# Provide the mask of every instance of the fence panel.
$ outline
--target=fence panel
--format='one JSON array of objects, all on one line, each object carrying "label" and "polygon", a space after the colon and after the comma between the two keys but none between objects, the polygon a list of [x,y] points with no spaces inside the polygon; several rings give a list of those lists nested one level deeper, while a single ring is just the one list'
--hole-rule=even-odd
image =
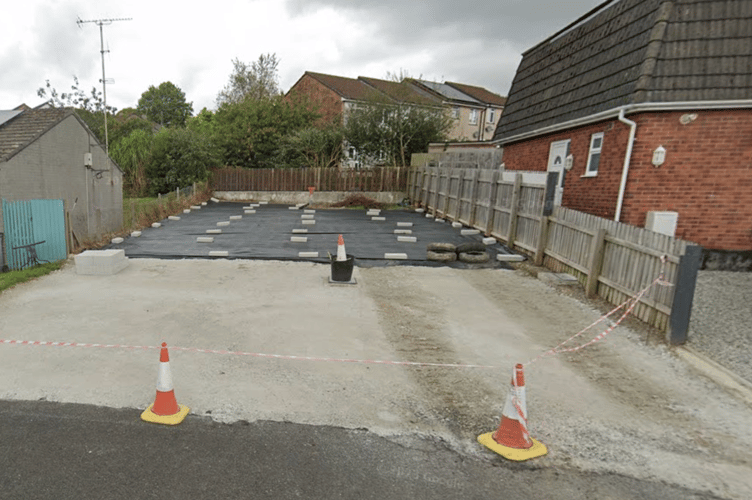
[{"label": "fence panel", "polygon": [[45,262],[51,262],[65,259],[67,254],[64,206],[62,200],[36,200],[9,202],[2,200],[4,229],[5,233],[5,253],[8,267],[13,270],[20,270]]},{"label": "fence panel", "polygon": [[477,177],[478,169],[465,169],[460,182],[460,188],[459,211],[457,219],[461,223],[471,226],[473,222],[472,218],[474,205],[476,181]]},{"label": "fence panel", "polygon": [[383,167],[359,170],[344,170],[334,167],[332,168],[271,169],[250,169],[232,168],[214,169],[211,174],[212,189],[216,191],[307,191],[309,187],[315,187],[317,191],[355,191],[378,192],[406,191],[408,186],[408,169],[399,167]]}]

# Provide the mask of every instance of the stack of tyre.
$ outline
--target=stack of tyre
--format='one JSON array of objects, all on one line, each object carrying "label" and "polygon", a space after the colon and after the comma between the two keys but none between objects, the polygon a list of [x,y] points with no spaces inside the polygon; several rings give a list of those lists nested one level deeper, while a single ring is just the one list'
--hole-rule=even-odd
[{"label": "stack of tyre", "polygon": [[457,245],[449,243],[432,243],[427,246],[427,260],[441,262],[452,262],[458,260],[465,263],[474,264],[489,262],[490,256],[486,250],[486,246],[480,242],[468,242]]}]

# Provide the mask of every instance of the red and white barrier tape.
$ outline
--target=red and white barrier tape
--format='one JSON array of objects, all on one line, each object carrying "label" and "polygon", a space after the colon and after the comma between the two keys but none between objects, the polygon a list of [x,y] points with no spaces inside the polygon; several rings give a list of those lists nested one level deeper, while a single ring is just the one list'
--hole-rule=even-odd
[{"label": "red and white barrier tape", "polygon": [[[172,351],[181,351],[214,354],[237,355],[273,359],[304,361],[335,362],[344,363],[369,364],[426,367],[457,368],[471,368],[494,369],[499,367],[487,365],[439,363],[359,359],[318,357],[274,354],[224,350],[218,350],[172,346],[167,347]],[[161,349],[161,346],[137,346],[118,344],[109,344],[39,341],[17,340],[0,339],[0,344],[30,345],[39,346],[64,347],[108,348],[125,349]]]},{"label": "red and white barrier tape", "polygon": [[[657,278],[635,295],[613,309],[590,325],[550,350],[546,351],[522,365],[526,366],[532,364],[546,357],[553,356],[557,354],[578,351],[603,339],[615,329],[634,309],[644,295],[655,285],[668,286],[674,285],[664,280],[665,265],[667,261],[666,255],[661,257],[661,270]],[[563,346],[586,332],[595,326],[604,321],[617,311],[626,306],[626,310],[615,323],[589,341],[576,347],[564,348]]]}]

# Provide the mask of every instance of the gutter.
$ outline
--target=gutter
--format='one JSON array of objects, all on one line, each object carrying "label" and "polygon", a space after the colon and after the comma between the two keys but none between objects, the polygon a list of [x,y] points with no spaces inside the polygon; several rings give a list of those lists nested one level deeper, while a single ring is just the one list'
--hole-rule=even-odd
[{"label": "gutter", "polygon": [[535,137],[590,124],[613,118],[617,118],[622,111],[631,114],[641,112],[695,110],[741,109],[752,109],[752,99],[745,100],[705,101],[694,101],[663,103],[650,103],[625,105],[584,117],[557,124],[544,127],[498,140],[492,142],[501,146]]},{"label": "gutter", "polygon": [[630,126],[630,130],[628,142],[624,160],[623,168],[619,190],[614,220],[619,223],[622,209],[628,174],[637,126],[637,122],[625,118],[625,108],[621,108],[618,116],[618,120],[623,123]]}]

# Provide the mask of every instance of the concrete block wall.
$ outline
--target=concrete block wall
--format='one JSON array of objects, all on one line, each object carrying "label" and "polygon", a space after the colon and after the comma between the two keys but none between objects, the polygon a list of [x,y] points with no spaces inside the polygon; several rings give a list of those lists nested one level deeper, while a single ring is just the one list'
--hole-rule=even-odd
[{"label": "concrete block wall", "polygon": [[[64,199],[66,210],[70,213],[71,227],[79,241],[95,237],[120,228],[122,224],[122,172],[106,155],[103,149],[87,131],[75,116],[69,116],[63,120],[3,165],[0,169],[0,196],[9,201],[36,199]],[[91,171],[84,167],[84,156],[85,152],[92,152],[93,164]],[[2,232],[2,218],[0,214],[0,232]]]},{"label": "concrete block wall", "polygon": [[[627,117],[637,123],[637,132],[631,159],[627,187],[620,221],[644,228],[648,211],[674,211],[679,213],[676,237],[695,242],[706,248],[741,251],[752,249],[752,213],[747,208],[752,198],[752,110],[731,110],[707,111],[642,113]],[[566,174],[562,206],[606,218],[614,218],[630,127],[613,119],[504,146],[503,160],[507,170],[546,170],[551,142],[569,139],[574,162],[572,170]],[[603,146],[597,177],[584,177],[589,151],[591,134],[604,132]],[[657,168],[652,165],[653,150],[662,145],[667,150],[665,163]]]}]

